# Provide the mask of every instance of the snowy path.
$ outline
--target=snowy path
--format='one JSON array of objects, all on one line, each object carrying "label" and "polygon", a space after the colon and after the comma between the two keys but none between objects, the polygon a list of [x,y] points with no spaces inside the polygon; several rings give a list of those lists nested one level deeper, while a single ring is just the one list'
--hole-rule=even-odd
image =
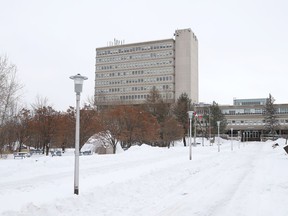
[{"label": "snowy path", "polygon": [[[1,170],[8,166],[9,168],[4,170],[5,176],[0,177],[0,202],[5,204],[0,206],[0,215],[6,216],[19,215],[72,215],[147,216],[184,216],[188,215],[215,216],[243,216],[288,215],[288,211],[283,206],[287,202],[283,198],[288,192],[288,175],[278,168],[280,163],[288,164],[287,155],[283,154],[281,149],[272,150],[270,143],[250,143],[244,147],[239,148],[235,145],[233,153],[230,149],[230,144],[221,145],[221,152],[217,152],[217,146],[199,146],[193,149],[193,161],[188,161],[188,148],[177,147],[169,149],[151,148],[146,146],[136,147],[124,153],[114,155],[81,157],[80,164],[80,196],[73,195],[73,155],[60,158],[44,158],[19,160],[8,160],[0,163]],[[19,169],[15,175],[15,169]]]},{"label": "snowy path", "polygon": [[[189,179],[182,187],[186,188],[185,197],[180,200],[176,203],[172,204],[171,210],[167,207],[157,215],[192,215],[216,215],[226,215],[233,212],[233,215],[238,215],[237,212],[241,212],[246,208],[242,201],[246,199],[246,195],[251,189],[251,182],[249,181],[251,176],[255,170],[255,163],[259,161],[259,156],[255,155],[255,152],[251,152],[238,160],[231,157],[237,157],[234,151],[229,155],[223,155],[227,158],[221,162],[214,160],[212,164],[214,164],[210,171],[205,165],[202,170],[198,172],[194,179]],[[259,145],[253,150],[259,152],[263,146]],[[241,187],[245,189],[242,193]]]}]

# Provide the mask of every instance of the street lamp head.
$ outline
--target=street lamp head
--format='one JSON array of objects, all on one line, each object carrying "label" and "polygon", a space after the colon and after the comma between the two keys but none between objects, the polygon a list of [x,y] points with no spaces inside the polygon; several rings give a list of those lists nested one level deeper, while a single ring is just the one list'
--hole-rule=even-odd
[{"label": "street lamp head", "polygon": [[221,121],[217,121],[217,124],[219,128],[219,126]]},{"label": "street lamp head", "polygon": [[80,93],[82,92],[83,82],[83,81],[88,79],[87,77],[83,76],[82,76],[79,74],[78,74],[74,76],[69,76],[71,77],[69,78],[74,80],[74,89],[75,93]]},{"label": "street lamp head", "polygon": [[192,119],[194,114],[194,111],[188,111],[189,119]]}]

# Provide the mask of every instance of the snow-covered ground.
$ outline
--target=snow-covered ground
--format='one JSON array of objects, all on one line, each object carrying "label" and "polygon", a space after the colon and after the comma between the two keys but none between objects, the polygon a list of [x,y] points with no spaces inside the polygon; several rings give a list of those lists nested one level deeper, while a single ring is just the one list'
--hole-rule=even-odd
[{"label": "snow-covered ground", "polygon": [[210,215],[217,216],[269,216],[273,215],[282,216],[288,216],[288,204],[288,156],[283,149],[286,140],[277,140],[280,146],[274,149],[272,147],[273,141],[244,143],[233,142],[234,148],[231,152],[231,141],[221,141],[221,149],[219,153],[217,146],[201,145],[192,148],[192,161],[189,160],[189,148],[178,145],[169,149],[165,148],[151,147],[145,145],[133,147],[127,151],[114,155],[89,155],[80,157],[80,178],[79,195],[74,195],[74,158],[73,151],[67,152],[61,157],[42,156],[34,155],[30,158],[20,159],[13,159],[11,155],[7,160],[0,160],[0,215],[10,216],[14,215],[21,216],[72,215],[125,216],[182,216],[191,215],[206,216]]}]

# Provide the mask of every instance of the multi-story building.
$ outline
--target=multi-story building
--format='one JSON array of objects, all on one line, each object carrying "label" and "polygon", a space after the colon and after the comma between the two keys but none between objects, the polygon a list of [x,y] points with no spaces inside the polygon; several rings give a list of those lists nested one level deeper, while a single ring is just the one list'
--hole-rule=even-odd
[{"label": "multi-story building", "polygon": [[95,102],[97,106],[113,104],[140,104],[145,102],[152,89],[156,88],[159,92],[163,100],[168,103],[173,103],[183,93],[187,93],[193,103],[198,103],[198,40],[194,33],[189,29],[176,30],[174,36],[175,38],[144,42],[129,44],[124,44],[114,43],[110,46],[100,48],[96,48],[95,97]]},{"label": "multi-story building", "polygon": [[[233,105],[218,105],[224,115],[227,121],[226,133],[230,136],[237,137],[241,137],[242,140],[248,140],[250,141],[255,140],[259,140],[265,136],[269,135],[267,130],[265,127],[264,113],[265,111],[264,109],[266,104],[267,98],[260,98],[256,99],[234,99]],[[278,135],[283,135],[287,136],[288,132],[288,104],[274,104],[274,108],[276,109],[276,114],[277,126],[276,131]],[[207,108],[211,105],[208,104],[201,104],[197,106],[197,111],[201,114],[208,114],[209,112]]]},{"label": "multi-story building", "polygon": [[[224,105],[219,106],[222,112],[225,116],[227,121],[227,133],[229,134],[230,131],[233,131],[234,135],[238,135],[245,139],[252,140],[260,140],[262,136],[268,136],[265,126],[264,113],[264,107],[266,104],[267,98],[261,98],[259,99],[234,99],[233,106],[229,105],[224,106]],[[278,125],[276,131],[278,135],[287,134],[288,130],[288,104],[274,104],[274,108],[276,109],[276,118]]]}]

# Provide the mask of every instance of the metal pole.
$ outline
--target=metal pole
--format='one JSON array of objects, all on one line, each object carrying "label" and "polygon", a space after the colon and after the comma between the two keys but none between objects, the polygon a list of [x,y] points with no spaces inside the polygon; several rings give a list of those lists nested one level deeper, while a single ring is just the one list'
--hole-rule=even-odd
[{"label": "metal pole", "polygon": [[245,145],[244,146],[245,139],[245,133],[243,131],[243,148]]},{"label": "metal pole", "polygon": [[231,128],[231,151],[233,151],[233,128]]},{"label": "metal pole", "polygon": [[[238,142],[238,148],[240,148],[240,142]],[[232,136],[233,138],[233,133]]]},{"label": "metal pole", "polygon": [[208,118],[209,124],[209,143],[211,146],[211,132],[210,119],[210,106],[209,109],[209,120]]},{"label": "metal pole", "polygon": [[75,164],[74,181],[74,194],[79,194],[79,139],[80,121],[80,113],[79,109],[80,99],[80,93],[76,93],[76,124],[75,141]]},{"label": "metal pole", "polygon": [[192,142],[191,133],[191,118],[189,118],[190,129],[189,132],[189,153],[190,151],[189,155],[189,159],[192,160],[192,151],[191,140]]},{"label": "metal pole", "polygon": [[202,131],[202,146],[204,146],[204,136]]},{"label": "metal pole", "polygon": [[220,152],[220,145],[219,132],[219,125],[218,127],[218,152]]},{"label": "metal pole", "polygon": [[194,146],[196,146],[196,115],[194,115]]},{"label": "metal pole", "polygon": [[218,152],[220,152],[220,138],[219,133],[220,121],[217,121],[218,129]]}]

